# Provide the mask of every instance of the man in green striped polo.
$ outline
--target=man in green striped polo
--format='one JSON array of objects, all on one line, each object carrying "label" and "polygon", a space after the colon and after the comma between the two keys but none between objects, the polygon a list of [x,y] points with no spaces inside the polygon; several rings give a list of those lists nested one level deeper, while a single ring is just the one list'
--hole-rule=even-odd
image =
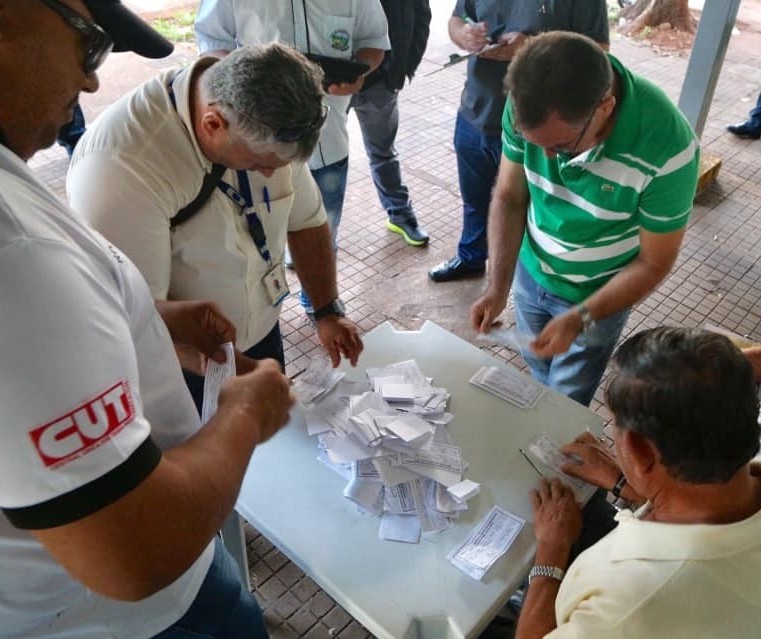
[{"label": "man in green striped polo", "polygon": [[512,285],[518,330],[534,337],[523,355],[536,379],[588,406],[633,305],[654,290],[670,270],[676,258],[692,206],[698,176],[699,142],[685,118],[659,87],[632,73],[589,38],[568,32],[550,32],[531,39],[514,58],[505,81],[509,97],[503,116],[503,156],[489,211],[489,282],[486,292],[471,308],[471,320],[477,331],[487,332],[504,308]]}]

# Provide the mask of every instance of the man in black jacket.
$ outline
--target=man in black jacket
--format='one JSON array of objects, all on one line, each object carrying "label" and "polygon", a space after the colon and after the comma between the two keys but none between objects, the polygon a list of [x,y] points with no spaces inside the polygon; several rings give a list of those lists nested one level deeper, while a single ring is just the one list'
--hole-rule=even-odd
[{"label": "man in black jacket", "polygon": [[387,228],[401,235],[407,244],[414,246],[425,246],[429,240],[428,234],[418,225],[407,188],[402,179],[400,165],[395,147],[399,116],[397,97],[407,78],[411,80],[421,60],[427,44],[431,19],[429,0],[381,0],[388,21],[391,50],[386,52],[384,60],[377,70],[367,77],[362,90],[353,97],[351,104],[358,118],[372,175],[381,204],[388,213]]}]

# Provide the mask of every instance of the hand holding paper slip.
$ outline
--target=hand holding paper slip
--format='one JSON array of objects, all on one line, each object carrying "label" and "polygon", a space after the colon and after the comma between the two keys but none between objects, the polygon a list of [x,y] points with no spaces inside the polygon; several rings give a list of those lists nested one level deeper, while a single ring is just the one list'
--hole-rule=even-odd
[{"label": "hand holding paper slip", "polygon": [[226,357],[225,361],[221,364],[209,359],[207,363],[204,379],[204,389],[201,421],[205,424],[217,413],[218,399],[222,383],[228,378],[236,375],[234,346],[230,341],[221,345],[225,353]]}]

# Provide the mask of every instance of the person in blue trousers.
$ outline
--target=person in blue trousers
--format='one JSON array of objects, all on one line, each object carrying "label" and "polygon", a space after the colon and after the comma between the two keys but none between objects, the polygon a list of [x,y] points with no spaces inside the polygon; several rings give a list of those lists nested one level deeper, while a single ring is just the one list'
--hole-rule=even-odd
[{"label": "person in blue trousers", "polygon": [[741,123],[733,125],[728,125],[726,128],[729,132],[741,138],[747,138],[757,140],[761,137],[761,93],[760,93],[755,106],[751,109],[747,120]]}]

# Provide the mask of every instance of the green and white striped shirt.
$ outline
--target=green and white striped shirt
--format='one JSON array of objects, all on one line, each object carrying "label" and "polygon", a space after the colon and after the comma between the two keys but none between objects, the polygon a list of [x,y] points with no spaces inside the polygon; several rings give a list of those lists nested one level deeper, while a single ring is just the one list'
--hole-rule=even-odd
[{"label": "green and white striped shirt", "polygon": [[608,56],[620,79],[621,95],[616,122],[610,136],[599,145],[573,158],[560,154],[550,160],[541,147],[528,143],[515,132],[512,122],[512,109],[509,99],[504,110],[502,142],[505,158],[524,165],[530,197],[526,227],[519,258],[536,282],[556,295],[575,303],[583,301],[638,256],[640,228],[655,233],[669,233],[685,227],[692,209],[699,169],[699,142],[688,122],[663,91],[647,80],[631,73],[614,56]]}]

